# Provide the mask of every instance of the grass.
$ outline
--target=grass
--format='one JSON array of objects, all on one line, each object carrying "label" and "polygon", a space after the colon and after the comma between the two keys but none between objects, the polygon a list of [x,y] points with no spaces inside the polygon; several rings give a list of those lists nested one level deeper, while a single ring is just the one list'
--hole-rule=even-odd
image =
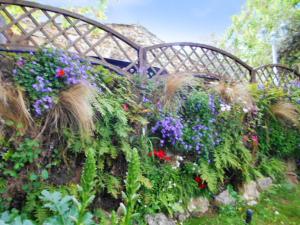
[{"label": "grass", "polygon": [[300,185],[296,186],[293,186],[289,184],[283,184],[281,185],[276,185],[271,189],[261,194],[259,202],[256,206],[251,207],[246,205],[240,204],[236,206],[231,206],[222,208],[218,214],[214,213],[211,213],[200,218],[195,218],[188,221],[183,225],[199,225],[203,224],[208,225],[234,225],[245,224],[245,213],[247,209],[251,209],[254,211],[253,218],[251,224],[256,225],[300,225]]}]

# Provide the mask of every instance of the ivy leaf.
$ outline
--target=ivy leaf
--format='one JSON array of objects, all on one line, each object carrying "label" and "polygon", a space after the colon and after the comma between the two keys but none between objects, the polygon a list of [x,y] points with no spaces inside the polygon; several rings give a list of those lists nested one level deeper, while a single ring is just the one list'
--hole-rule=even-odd
[{"label": "ivy leaf", "polygon": [[45,180],[49,178],[49,176],[48,171],[44,169],[43,171],[42,169],[41,175],[42,179],[44,179]]}]

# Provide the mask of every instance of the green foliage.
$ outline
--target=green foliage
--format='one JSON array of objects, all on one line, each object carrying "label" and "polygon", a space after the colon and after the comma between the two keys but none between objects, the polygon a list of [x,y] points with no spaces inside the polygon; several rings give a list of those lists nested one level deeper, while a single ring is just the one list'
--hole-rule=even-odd
[{"label": "green foliage", "polygon": [[96,154],[100,157],[105,154],[109,155],[113,158],[116,158],[119,153],[119,149],[124,152],[125,155],[128,155],[130,150],[128,143],[128,135],[131,130],[129,125],[126,111],[123,109],[122,105],[124,101],[119,95],[118,97],[118,90],[116,94],[109,91],[106,85],[103,85],[105,92],[104,94],[98,95],[94,104],[95,109],[99,112],[101,118],[97,121],[96,126],[96,134],[98,139],[101,140],[99,143],[95,143],[96,145]]},{"label": "green foliage", "polygon": [[90,16],[91,15],[95,16],[96,18],[101,20],[106,19],[106,15],[105,14],[107,6],[109,1],[107,0],[98,0],[94,2],[93,7],[91,6],[85,6],[81,5],[80,7],[72,7],[68,9],[70,10],[77,13],[81,14],[85,14]]},{"label": "green foliage", "polygon": [[130,225],[133,224],[134,218],[138,216],[138,215],[135,211],[135,206],[139,197],[138,192],[140,188],[141,184],[140,185],[141,169],[141,164],[137,149],[133,149],[131,155],[130,162],[129,160],[128,172],[125,184],[126,188],[126,192],[121,193],[124,200],[125,204],[126,205],[121,205],[124,210],[125,214],[123,219],[122,220],[122,224],[126,225]]},{"label": "green foliage", "polygon": [[50,193],[49,191],[44,190],[40,197],[44,204],[43,207],[47,208],[52,212],[52,216],[46,219],[43,224],[46,225],[50,225],[54,224],[61,225],[90,225],[95,224],[92,219],[92,214],[89,212],[85,212],[82,216],[80,213],[81,203],[77,201],[75,197],[67,195],[63,197],[61,193],[57,192]]},{"label": "green foliage", "polygon": [[27,194],[25,203],[23,208],[22,211],[31,218],[40,224],[41,224],[51,215],[49,210],[48,209],[43,207],[43,204],[39,197],[41,193],[41,189],[36,189],[38,190],[34,190]]},{"label": "green foliage", "polygon": [[251,224],[256,225],[284,224],[294,225],[299,224],[300,218],[300,200],[298,197],[300,193],[300,186],[292,186],[289,184],[279,184],[281,185],[276,185],[271,189],[261,194],[259,202],[256,206],[249,206],[239,201],[236,206],[222,207],[218,214],[214,214],[214,213],[206,215],[200,218],[195,218],[185,222],[184,225],[241,225],[245,224],[245,220],[246,210],[250,208],[253,210],[253,218]]},{"label": "green foliage", "polygon": [[143,215],[147,214],[151,214],[159,212],[165,212],[172,216],[175,212],[183,212],[184,208],[187,204],[191,197],[198,195],[203,192],[198,188],[198,184],[194,180],[194,178],[196,171],[193,164],[189,163],[181,168],[174,168],[170,165],[166,164],[157,165],[149,159],[144,161],[142,169],[144,177],[147,178],[146,182],[142,182],[143,184],[140,192],[141,196],[140,200],[138,201],[139,209],[138,211]]},{"label": "green foliage", "polygon": [[[216,94],[198,87],[192,88],[185,92],[180,92],[177,97],[182,97],[179,107],[175,110],[161,110],[158,103],[160,92],[156,93],[155,99],[151,102],[149,93],[155,90],[155,85],[144,88],[145,83],[134,84],[141,90],[137,90],[128,78],[112,74],[102,67],[85,68],[85,64],[77,63],[72,74],[76,77],[79,67],[83,66],[88,78],[92,78],[100,93],[92,101],[95,128],[89,137],[82,137],[67,127],[59,134],[49,134],[46,140],[43,136],[38,140],[27,138],[39,132],[35,130],[25,136],[17,132],[10,136],[0,134],[1,168],[0,189],[0,211],[11,210],[13,197],[20,195],[27,201],[16,199],[17,203],[22,206],[21,213],[11,212],[5,224],[17,219],[25,223],[27,217],[39,224],[75,225],[104,224],[144,224],[144,214],[163,212],[171,216],[179,212],[184,212],[188,203],[192,197],[203,195],[208,197],[220,190],[229,182],[235,187],[238,183],[263,175],[278,179],[284,172],[284,164],[275,157],[297,156],[299,148],[300,138],[298,130],[277,121],[272,112],[272,105],[281,100],[289,100],[287,94],[281,89],[260,88],[256,85],[252,85],[252,94],[259,108],[258,112],[244,112],[242,105],[229,102]],[[50,82],[46,84],[53,89],[52,96],[55,100],[59,93],[67,88],[66,83],[68,77],[54,78],[58,68],[67,66],[56,53],[48,50],[23,58],[18,68],[15,82],[24,88],[29,98],[28,105],[32,108],[34,103],[40,96],[40,91],[33,90],[39,73]],[[163,123],[165,130],[180,133],[176,139],[176,146],[168,142],[160,152],[166,154],[163,161],[148,154],[161,146],[156,145],[163,137],[151,137],[146,128],[148,119],[154,125],[159,117],[173,117],[179,120],[175,123]],[[93,199],[101,193],[122,201],[123,216],[118,216],[113,212],[111,217],[105,215]],[[59,176],[66,167],[77,169],[74,177],[59,177],[59,186],[54,176]],[[254,149],[252,141],[244,141],[244,137],[251,137],[259,133],[259,143]],[[236,207],[220,209],[222,214],[237,216]],[[296,104],[299,99],[299,94],[296,90],[292,95],[290,101]],[[5,127],[12,129],[17,126],[6,120]],[[43,123],[43,119],[37,119],[38,129]],[[237,194],[231,187],[230,192],[237,198]],[[81,175],[77,174],[84,163]],[[129,170],[125,176],[127,164]],[[10,196],[4,200],[5,194]],[[66,166],[60,163],[65,162]]]},{"label": "green foliage", "polygon": [[14,211],[10,213],[7,211],[0,214],[0,225],[33,225],[35,224],[31,221],[27,219],[22,218],[18,213],[17,211]]},{"label": "green foliage", "polygon": [[25,164],[28,163],[32,163],[38,158],[40,153],[41,153],[40,145],[38,141],[26,138],[19,146],[16,150],[16,151],[11,154],[12,155],[5,159],[10,159],[13,163],[14,161],[14,169],[18,171],[19,170],[24,167]]},{"label": "green foliage", "polygon": [[291,157],[299,155],[300,137],[299,131],[297,128],[286,125],[274,118],[270,118],[266,123],[262,128],[261,126],[258,133],[260,138],[260,148],[263,153],[270,156],[276,156],[282,158]]},{"label": "green foliage", "polygon": [[8,175],[13,177],[17,177],[18,176],[18,172],[22,169],[27,165],[33,163],[39,156],[42,151],[40,148],[40,143],[36,140],[25,138],[23,142],[22,141],[14,151],[8,144],[9,148],[2,156],[3,160],[4,161],[0,162],[0,166],[4,175]]},{"label": "green foliage", "polygon": [[211,192],[216,192],[218,189],[218,177],[222,177],[224,176],[223,171],[217,173],[217,170],[205,160],[200,160],[199,170],[198,173],[201,174],[201,178],[206,182],[207,182],[208,187]]},{"label": "green foliage", "polygon": [[[222,47],[228,49],[236,55],[255,67],[264,64],[272,63],[271,50],[271,34],[279,31],[283,23],[287,28],[287,32],[281,39],[293,41],[293,36],[296,36],[298,28],[295,29],[299,23],[300,14],[298,9],[294,6],[300,1],[296,0],[248,0],[245,7],[243,9],[240,14],[232,17],[232,23],[223,39]],[[299,64],[299,58],[290,63]],[[299,51],[297,51],[291,54],[297,55]],[[263,35],[265,33],[265,38]]]},{"label": "green foliage", "polygon": [[283,161],[275,158],[267,158],[266,156],[262,156],[261,162],[260,163],[258,169],[264,176],[268,176],[272,177],[273,180],[279,180],[283,178],[286,170],[286,167]]},{"label": "green foliage", "polygon": [[[259,144],[260,152],[268,156],[289,157],[294,156],[298,154],[299,144],[300,144],[299,129],[293,126],[285,121],[280,121],[278,117],[272,112],[272,106],[281,101],[294,103],[296,105],[300,94],[296,88],[292,93],[290,98],[282,88],[271,88],[267,85],[260,88],[256,85],[252,85],[251,89],[259,110],[257,117],[257,132],[259,136]],[[284,109],[282,109],[282,110],[284,114]]]},{"label": "green foliage", "polygon": [[89,148],[86,153],[86,161],[82,172],[80,186],[79,188],[80,192],[81,201],[80,203],[78,202],[77,204],[79,212],[78,221],[77,219],[77,224],[85,224],[84,222],[86,219],[86,211],[87,207],[91,204],[94,198],[94,194],[95,190],[94,191],[95,186],[96,170],[96,162],[93,148]]}]

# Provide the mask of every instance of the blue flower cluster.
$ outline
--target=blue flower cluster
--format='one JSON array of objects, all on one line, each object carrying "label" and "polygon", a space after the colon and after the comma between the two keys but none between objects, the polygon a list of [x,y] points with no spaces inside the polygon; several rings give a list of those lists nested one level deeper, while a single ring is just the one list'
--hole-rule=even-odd
[{"label": "blue flower cluster", "polygon": [[47,95],[47,96],[42,97],[42,98],[37,100],[33,105],[36,115],[41,116],[44,111],[47,111],[53,107],[54,101],[53,103],[53,98]]},{"label": "blue flower cluster", "polygon": [[162,136],[161,142],[162,147],[168,143],[174,145],[182,142],[183,130],[184,127],[180,119],[179,119],[172,117],[168,116],[170,117],[165,117],[165,118],[157,122],[153,128],[152,127],[152,132],[154,133],[158,133]]},{"label": "blue flower cluster", "polygon": [[95,78],[89,75],[89,71],[93,70],[91,63],[82,60],[78,55],[67,53],[61,50],[51,49],[43,49],[31,54],[26,59],[26,57],[18,59],[17,63],[17,67],[13,72],[15,80],[29,92],[29,96],[35,115],[40,116],[45,112],[49,111],[54,105],[54,100],[62,89],[68,88],[68,87],[88,80],[91,85],[96,86]]},{"label": "blue flower cluster", "polygon": [[221,100],[215,95],[202,92],[196,92],[186,99],[182,109],[179,111],[180,119],[170,117],[166,117],[162,120],[158,121],[152,129],[152,132],[159,134],[161,141],[161,145],[164,146],[170,144],[178,150],[193,151],[198,155],[205,158],[209,162],[213,162],[212,154],[216,146],[218,146],[222,141],[216,125],[218,115],[219,115]]},{"label": "blue flower cluster", "polygon": [[32,86],[36,91],[41,92],[52,92],[52,88],[48,86],[50,86],[50,85],[49,81],[44,79],[43,77],[39,76],[36,77],[37,83],[33,84]]},{"label": "blue flower cluster", "polygon": [[[61,67],[63,68],[65,73],[65,77],[63,79],[66,85],[73,85],[77,84],[82,81],[89,80],[87,79],[92,79],[94,78],[89,76],[87,71],[90,71],[92,68],[90,63],[85,62],[83,63],[79,56],[74,54],[67,54],[62,51],[57,52],[57,53],[59,57],[58,58],[60,62],[62,65]],[[56,68],[59,69],[61,68]]]}]

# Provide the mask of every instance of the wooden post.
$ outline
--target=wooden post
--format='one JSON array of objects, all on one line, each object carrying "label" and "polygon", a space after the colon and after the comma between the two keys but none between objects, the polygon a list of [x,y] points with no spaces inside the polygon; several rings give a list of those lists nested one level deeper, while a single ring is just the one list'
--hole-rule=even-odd
[{"label": "wooden post", "polygon": [[[0,33],[0,44],[6,44],[7,43],[7,39],[5,37],[3,33]],[[4,27],[5,25],[6,27],[6,22],[2,15],[0,15],[0,28]]]}]

